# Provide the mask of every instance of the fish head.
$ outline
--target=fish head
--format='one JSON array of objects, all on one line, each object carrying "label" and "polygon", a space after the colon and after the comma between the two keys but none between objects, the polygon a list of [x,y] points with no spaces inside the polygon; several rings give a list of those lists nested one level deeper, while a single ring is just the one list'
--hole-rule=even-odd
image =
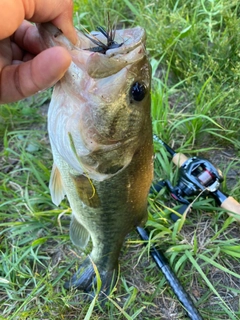
[{"label": "fish head", "polygon": [[[96,137],[99,143],[103,141],[107,144],[117,143],[121,141],[126,143],[126,140],[136,138],[141,130],[145,120],[150,111],[150,67],[146,55],[146,51],[144,46],[145,38],[145,32],[141,27],[135,27],[137,28],[116,31],[116,41],[122,45],[117,48],[107,50],[105,54],[88,52],[89,56],[86,63],[86,71],[89,80],[88,89],[85,93],[89,102],[89,111],[91,114],[92,123],[98,134]],[[101,35],[95,35],[96,38]]]},{"label": "fish head", "polygon": [[[78,172],[81,166],[94,179],[101,180],[111,176],[128,165],[137,149],[144,143],[145,131],[151,132],[150,106],[151,68],[147,58],[145,46],[146,35],[144,29],[137,27],[130,29],[116,30],[113,46],[108,47],[105,35],[95,30],[87,37],[82,33],[78,31],[78,43],[74,46],[68,41],[58,29],[48,24],[44,24],[39,26],[41,36],[47,46],[60,45],[68,49],[73,62],[63,78],[56,84],[53,95],[49,115],[49,132],[51,141],[64,159]],[[101,44],[105,44],[105,50],[103,54]],[[69,132],[72,138],[69,143]],[[96,43],[100,43],[97,47]]]}]

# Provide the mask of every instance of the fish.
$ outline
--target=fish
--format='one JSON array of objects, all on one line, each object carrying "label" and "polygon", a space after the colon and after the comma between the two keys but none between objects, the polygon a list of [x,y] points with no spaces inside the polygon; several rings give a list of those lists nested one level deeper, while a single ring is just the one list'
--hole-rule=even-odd
[{"label": "fish", "polygon": [[80,265],[78,270],[64,286],[68,289],[75,288],[90,294],[96,294],[97,278],[101,278],[101,292],[109,293],[118,276],[120,252],[126,236],[139,225],[144,225],[147,219],[148,194],[153,177],[153,146],[151,112],[151,68],[146,50],[146,34],[144,29],[140,27],[110,31],[100,27],[87,35],[77,29],[78,39],[77,44],[73,45],[62,32],[50,23],[38,24],[40,40],[46,47],[59,46],[65,47],[72,56],[72,63],[65,74],[54,87],[48,113],[48,131],[53,157],[53,164],[49,186],[53,203],[58,207],[66,195],[72,210],[69,235],[72,243],[83,251],[91,237],[92,251]]}]

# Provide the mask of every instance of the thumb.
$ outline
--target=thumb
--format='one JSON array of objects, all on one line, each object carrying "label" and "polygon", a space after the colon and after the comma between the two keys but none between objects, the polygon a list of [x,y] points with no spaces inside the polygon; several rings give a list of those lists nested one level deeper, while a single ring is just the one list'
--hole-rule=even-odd
[{"label": "thumb", "polygon": [[7,103],[16,101],[32,95],[55,84],[65,73],[70,65],[71,61],[71,56],[65,48],[59,47],[54,47],[45,50],[40,53],[31,60],[22,63],[4,67],[0,75],[0,103]]}]

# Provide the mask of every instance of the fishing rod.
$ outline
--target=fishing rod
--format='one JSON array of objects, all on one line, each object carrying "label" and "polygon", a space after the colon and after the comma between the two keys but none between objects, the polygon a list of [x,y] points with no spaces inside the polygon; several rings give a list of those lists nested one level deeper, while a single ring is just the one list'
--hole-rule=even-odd
[{"label": "fishing rod", "polygon": [[[164,275],[165,277],[178,299],[182,304],[187,313],[189,318],[192,320],[203,320],[203,319],[198,311],[194,305],[194,304],[191,298],[185,290],[181,284],[173,271],[169,265],[163,253],[155,248],[152,244],[150,247],[150,254],[157,265],[157,266]],[[145,246],[149,240],[149,236],[147,230],[143,228],[139,227],[136,227],[137,231],[143,241],[146,241]]]},{"label": "fishing rod", "polygon": [[[239,217],[234,215],[235,218],[240,220],[240,205],[234,198],[225,194],[219,190],[220,183],[224,180],[221,171],[215,168],[213,164],[207,160],[197,157],[187,158],[183,153],[177,153],[167,144],[155,135],[154,136],[154,140],[160,143],[168,152],[172,158],[173,163],[179,168],[179,179],[177,184],[174,188],[169,181],[159,181],[150,191],[155,191],[159,192],[165,185],[168,188],[173,198],[183,204],[177,211],[179,214],[183,214],[190,204],[190,203],[187,197],[199,194],[202,192],[206,192],[214,197],[219,205],[231,215],[231,212],[239,216]],[[203,319],[194,304],[191,298],[185,290],[169,265],[163,253],[151,245],[150,248],[150,254],[160,270],[164,275],[176,296],[182,304],[191,320],[201,320]],[[138,227],[136,229],[142,240],[145,241],[145,246],[149,240],[148,230]],[[181,217],[175,214],[171,214],[171,218],[175,221]]]}]

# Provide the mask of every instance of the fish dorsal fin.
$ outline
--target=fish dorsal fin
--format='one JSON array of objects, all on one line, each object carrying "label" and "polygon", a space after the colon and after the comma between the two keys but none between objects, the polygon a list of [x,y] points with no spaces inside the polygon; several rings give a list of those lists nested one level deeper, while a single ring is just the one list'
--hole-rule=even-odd
[{"label": "fish dorsal fin", "polygon": [[64,197],[66,193],[65,193],[64,189],[61,175],[59,170],[55,164],[53,164],[50,180],[49,187],[52,200],[53,203],[57,206],[60,204]]},{"label": "fish dorsal fin", "polygon": [[87,230],[77,221],[73,213],[70,227],[70,237],[73,244],[83,249],[85,248],[89,240],[89,234]]}]

